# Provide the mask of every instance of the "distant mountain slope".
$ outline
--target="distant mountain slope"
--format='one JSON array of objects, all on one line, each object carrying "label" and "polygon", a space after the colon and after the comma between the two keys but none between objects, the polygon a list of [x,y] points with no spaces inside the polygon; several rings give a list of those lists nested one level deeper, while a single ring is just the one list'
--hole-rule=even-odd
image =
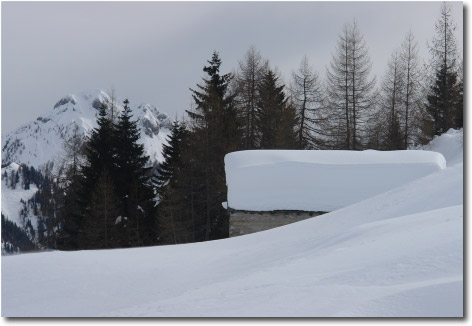
[{"label": "distant mountain slope", "polygon": [[[70,138],[76,124],[81,134],[88,135],[96,125],[96,117],[101,103],[110,103],[110,96],[104,91],[93,89],[65,96],[56,103],[50,113],[40,116],[36,120],[21,126],[15,130],[2,135],[2,165],[13,162],[39,168],[50,162],[59,163],[63,153],[63,141]],[[159,111],[156,106],[149,104],[140,104],[130,103],[134,119],[138,119],[138,125],[141,129],[141,142],[153,162],[162,160],[161,152],[162,146],[170,132],[171,120],[166,114]],[[117,110],[122,111],[122,100],[117,100]]]},{"label": "distant mountain slope", "polygon": [[[112,100],[106,92],[98,90],[89,90],[76,94],[68,95],[59,100],[50,112],[39,117],[35,120],[21,126],[15,130],[2,135],[1,204],[1,211],[8,229],[2,236],[2,254],[26,250],[22,238],[27,238],[37,245],[39,234],[38,230],[41,223],[41,214],[40,209],[42,205],[39,193],[40,189],[46,181],[44,171],[46,167],[54,171],[62,165],[65,157],[64,142],[72,136],[76,126],[79,133],[83,136],[89,135],[91,131],[96,125],[96,119],[101,103],[109,104]],[[165,113],[161,113],[155,106],[148,104],[135,105],[130,103],[134,120],[138,120],[138,125],[141,130],[140,142],[144,145],[146,154],[150,156],[151,163],[162,160],[162,145],[167,142],[166,138],[170,133],[171,121]],[[117,112],[123,111],[122,100],[116,100]]]}]

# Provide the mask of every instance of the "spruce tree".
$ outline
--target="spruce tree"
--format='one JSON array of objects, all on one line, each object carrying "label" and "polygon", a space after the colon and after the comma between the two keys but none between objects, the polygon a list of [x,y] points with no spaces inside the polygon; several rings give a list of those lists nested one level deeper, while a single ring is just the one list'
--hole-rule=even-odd
[{"label": "spruce tree", "polygon": [[258,111],[257,124],[260,135],[260,149],[292,149],[298,147],[298,141],[295,129],[297,122],[296,114],[294,106],[289,104],[284,92],[284,85],[279,83],[279,79],[273,71],[269,69],[259,87],[260,99],[258,103]]},{"label": "spruce tree", "polygon": [[190,214],[185,214],[188,204],[184,198],[186,192],[190,190],[186,185],[187,181],[187,173],[186,168],[182,154],[183,148],[188,140],[188,133],[185,123],[177,120],[172,124],[171,133],[168,139],[168,143],[163,145],[163,155],[164,159],[157,169],[157,174],[154,178],[154,182],[159,199],[157,219],[156,221],[160,244],[173,244],[192,241]]},{"label": "spruce tree", "polygon": [[220,75],[221,60],[216,50],[208,64],[203,70],[207,75],[202,85],[197,85],[198,90],[191,90],[196,106],[193,110],[188,110],[187,112],[191,120],[192,135],[199,150],[192,151],[195,164],[195,175],[199,176],[200,180],[196,181],[194,192],[195,197],[193,201],[198,207],[203,220],[201,226],[204,231],[203,240],[228,237],[228,214],[220,204],[226,200],[226,185],[224,167],[224,157],[228,152],[236,150],[241,146],[241,127],[234,102],[234,95],[228,94],[228,86],[231,79],[231,74]]},{"label": "spruce tree", "polygon": [[73,190],[70,197],[66,200],[69,209],[65,208],[67,212],[73,207],[77,207],[77,211],[70,216],[70,220],[67,224],[68,239],[67,240],[72,247],[75,242],[80,249],[84,248],[88,235],[92,230],[94,224],[86,221],[95,218],[92,211],[92,195],[96,190],[98,182],[104,170],[110,171],[109,173],[113,175],[111,171],[114,171],[114,155],[115,149],[113,145],[114,131],[114,126],[109,117],[106,104],[102,103],[99,109],[99,114],[97,118],[97,127],[93,129],[86,141],[84,150],[85,152],[84,163],[80,168],[80,176],[75,176],[76,183],[70,186]]},{"label": "spruce tree", "polygon": [[80,164],[82,157],[84,139],[78,130],[78,126],[75,124],[72,137],[64,142],[64,148],[68,165],[65,170],[63,178],[64,188],[64,204],[61,211],[61,215],[63,216],[63,225],[58,231],[58,248],[62,250],[70,250],[78,248],[77,238],[79,231],[81,221],[80,208],[78,204],[81,182]]},{"label": "spruce tree", "polygon": [[157,172],[154,178],[154,182],[157,192],[162,199],[166,185],[172,186],[172,184],[175,179],[173,177],[177,168],[178,170],[181,159],[181,151],[182,143],[184,140],[184,135],[187,131],[184,123],[177,120],[175,120],[172,125],[171,129],[171,133],[168,137],[167,144],[164,143],[162,151],[163,158],[163,162],[158,165]]},{"label": "spruce tree", "polygon": [[122,240],[122,246],[138,246],[152,243],[155,233],[153,228],[155,215],[154,208],[154,195],[150,179],[150,166],[149,157],[145,154],[143,145],[138,143],[140,136],[140,131],[137,126],[137,121],[132,120],[131,110],[129,107],[129,101],[125,99],[123,111],[119,117],[116,125],[114,134],[115,152],[113,156],[115,173],[114,177],[118,198],[122,203],[122,214],[128,218],[126,223],[121,224],[122,228],[127,228],[127,238]]},{"label": "spruce tree", "polygon": [[108,171],[105,168],[101,173],[94,190],[91,195],[90,202],[90,209],[88,210],[83,222],[83,231],[79,236],[78,241],[80,248],[85,249],[112,248],[119,246],[119,240],[115,231],[115,223],[120,214],[119,209],[119,203],[117,199],[113,181]]},{"label": "spruce tree", "polygon": [[289,102],[284,106],[282,108],[276,140],[277,148],[282,149],[303,149],[299,142],[299,134],[297,130],[300,124],[299,119],[296,108],[294,104]]},{"label": "spruce tree", "polygon": [[453,110],[453,128],[458,129],[463,128],[463,112],[464,108],[463,97],[464,97],[463,92],[464,83],[463,80],[463,76],[462,69],[463,71],[463,66],[462,61],[459,65],[459,69],[457,78],[458,78],[458,86],[457,94],[458,98],[456,102],[456,104]]},{"label": "spruce tree", "polygon": [[107,113],[107,109],[106,105],[102,103],[99,110],[99,115],[97,119],[97,127],[92,130],[90,137],[88,137],[85,148],[85,164],[81,167],[82,181],[81,201],[84,206],[87,207],[87,203],[103,170],[114,171],[114,154],[115,150],[113,145],[114,133],[114,127]]},{"label": "spruce tree", "polygon": [[439,135],[445,132],[450,128],[458,128],[462,127],[462,89],[457,79],[457,73],[451,70],[448,73],[446,66],[444,65],[437,71],[434,85],[431,86],[427,99],[426,109],[430,116],[432,122],[430,138],[435,135]]},{"label": "spruce tree", "polygon": [[458,77],[462,67],[458,64],[458,54],[455,37],[454,36],[455,24],[451,16],[451,9],[450,5],[444,2],[441,8],[440,17],[435,25],[436,35],[428,47],[432,55],[430,67],[434,73],[431,81],[426,104],[426,111],[430,116],[430,120],[426,120],[423,130],[426,134],[426,139],[431,139],[435,135],[439,135],[445,132],[450,128],[457,128],[462,126],[463,104],[463,92],[461,83]]}]

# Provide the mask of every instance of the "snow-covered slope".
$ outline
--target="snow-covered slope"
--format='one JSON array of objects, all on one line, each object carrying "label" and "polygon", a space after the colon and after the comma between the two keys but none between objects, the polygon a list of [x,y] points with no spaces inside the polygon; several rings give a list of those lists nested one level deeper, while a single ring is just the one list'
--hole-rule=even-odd
[{"label": "snow-covered slope", "polygon": [[[23,207],[22,201],[25,202],[29,200],[38,190],[37,186],[33,184],[30,185],[28,190],[21,187],[21,182],[15,183],[15,188],[11,187],[10,178],[20,169],[19,165],[15,163],[11,163],[10,165],[1,169],[2,175],[7,175],[7,178],[2,177],[1,184],[1,213],[8,219],[15,223],[20,227],[24,227],[24,224],[20,217],[20,211]],[[33,225],[37,224],[34,216],[31,216]]]},{"label": "snow-covered slope", "polygon": [[67,252],[52,252],[2,257],[2,316],[229,316],[238,317],[261,316],[394,316],[398,317],[427,316],[458,317],[463,315],[463,164],[458,161],[455,165],[369,199],[331,213],[271,230],[223,240],[185,245],[114,250]]},{"label": "snow-covered slope", "polygon": [[448,167],[463,162],[463,130],[456,130],[452,128],[445,133],[439,136],[437,136],[427,145],[422,147],[422,149],[427,150],[438,152],[442,154],[446,158]]},{"label": "snow-covered slope", "polygon": [[[63,146],[64,140],[70,138],[76,124],[80,133],[87,135],[96,125],[96,117],[101,103],[110,103],[110,97],[106,92],[99,90],[88,90],[79,93],[65,96],[57,102],[51,112],[39,117],[34,121],[21,126],[13,131],[2,135],[2,164],[13,162],[26,164],[38,168],[51,161],[60,161],[63,154]],[[141,129],[141,141],[152,160],[161,160],[161,152],[162,144],[169,133],[170,121],[166,114],[159,112],[155,106],[148,104],[135,105],[135,103],[130,103],[134,119],[139,120],[138,124]],[[122,110],[122,101],[117,101],[118,112]]]}]

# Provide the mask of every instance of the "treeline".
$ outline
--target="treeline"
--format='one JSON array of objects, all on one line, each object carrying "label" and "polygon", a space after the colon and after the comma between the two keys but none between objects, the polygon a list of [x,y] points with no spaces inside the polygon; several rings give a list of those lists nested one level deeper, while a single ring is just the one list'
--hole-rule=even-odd
[{"label": "treeline", "polygon": [[43,186],[41,209],[48,217],[42,224],[41,240],[47,247],[67,250],[127,247],[204,241],[229,237],[228,213],[223,206],[227,192],[223,156],[232,151],[258,149],[296,149],[319,150],[329,149],[362,150],[366,149],[387,150],[404,149],[429,142],[434,136],[463,126],[463,85],[462,62],[458,54],[453,35],[454,26],[448,5],[444,3],[436,28],[436,38],[430,42],[431,59],[426,66],[418,55],[418,44],[412,32],[408,33],[404,41],[392,55],[380,84],[371,74],[371,63],[367,45],[356,22],[344,26],[324,78],[310,66],[309,59],[305,56],[285,86],[281,76],[254,47],[250,48],[233,73],[221,73],[222,62],[216,50],[204,69],[203,81],[191,90],[194,104],[185,117],[174,122],[167,144],[163,148],[164,161],[154,168],[139,142],[139,131],[126,101],[120,115],[113,103],[101,103],[97,126],[85,142],[77,134],[66,142],[68,165],[55,180],[59,188]]},{"label": "treeline", "polygon": [[2,250],[2,255],[7,254],[13,254],[15,253],[33,251],[35,248],[35,246],[23,229],[13,222],[5,218],[5,216],[1,213],[1,228]]}]

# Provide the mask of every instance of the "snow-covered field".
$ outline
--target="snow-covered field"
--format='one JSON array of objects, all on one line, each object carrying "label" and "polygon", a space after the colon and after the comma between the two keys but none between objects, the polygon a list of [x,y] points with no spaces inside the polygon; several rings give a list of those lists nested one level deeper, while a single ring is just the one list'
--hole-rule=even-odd
[{"label": "snow-covered field", "polygon": [[425,316],[459,317],[463,315],[463,167],[461,146],[453,153],[446,153],[462,134],[457,132],[449,141],[439,141],[428,150],[443,152],[448,167],[377,196],[322,216],[259,233],[217,241],[184,245],[130,249],[70,252],[52,252],[2,257],[2,316],[229,316],[234,317],[307,316],[394,316],[398,317]]}]

